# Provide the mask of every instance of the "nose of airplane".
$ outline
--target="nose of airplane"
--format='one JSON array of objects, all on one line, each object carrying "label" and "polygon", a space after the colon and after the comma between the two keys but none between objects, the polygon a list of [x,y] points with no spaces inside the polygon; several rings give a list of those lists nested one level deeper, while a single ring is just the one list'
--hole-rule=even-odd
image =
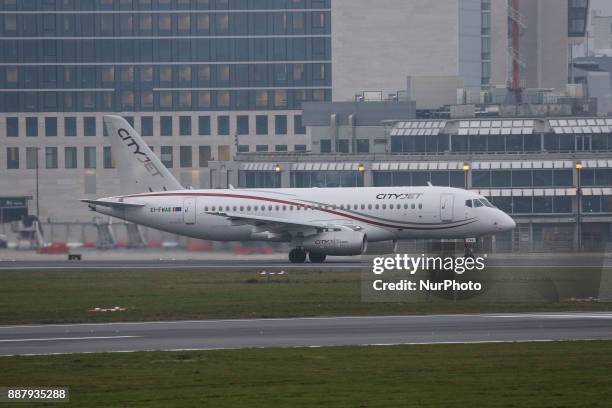
[{"label": "nose of airplane", "polygon": [[503,231],[512,230],[516,227],[516,222],[508,215],[507,214],[500,211],[500,216],[496,222],[498,229]]}]

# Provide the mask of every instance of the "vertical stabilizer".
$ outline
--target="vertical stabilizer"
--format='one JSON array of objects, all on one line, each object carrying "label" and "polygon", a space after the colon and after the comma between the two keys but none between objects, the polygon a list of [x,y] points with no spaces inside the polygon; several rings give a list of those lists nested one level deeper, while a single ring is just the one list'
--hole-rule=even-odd
[{"label": "vertical stabilizer", "polygon": [[154,154],[140,136],[123,117],[111,115],[105,115],[104,121],[111,143],[113,155],[119,175],[122,193],[134,193],[179,190],[184,189],[169,171]]}]

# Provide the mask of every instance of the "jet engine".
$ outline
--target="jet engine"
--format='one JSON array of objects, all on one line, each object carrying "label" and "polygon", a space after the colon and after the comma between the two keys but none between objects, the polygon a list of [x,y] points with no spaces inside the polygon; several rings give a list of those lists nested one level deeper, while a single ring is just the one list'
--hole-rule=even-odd
[{"label": "jet engine", "polygon": [[351,230],[336,229],[327,231],[312,236],[306,237],[302,240],[301,246],[306,250],[315,253],[337,256],[350,256],[363,254],[367,248],[367,238],[365,234],[361,232]]}]

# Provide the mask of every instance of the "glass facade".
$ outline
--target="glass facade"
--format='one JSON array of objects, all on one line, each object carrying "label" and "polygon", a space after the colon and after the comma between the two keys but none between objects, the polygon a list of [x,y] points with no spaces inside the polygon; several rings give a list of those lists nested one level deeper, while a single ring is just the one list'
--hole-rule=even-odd
[{"label": "glass facade", "polygon": [[253,110],[300,109],[302,101],[331,100],[331,31],[330,0],[219,0],[159,1],[30,0],[1,3],[0,45],[0,112],[86,111],[98,112],[133,111]]},{"label": "glass facade", "polygon": [[448,186],[462,188],[465,186],[465,176],[463,171],[452,170],[450,171],[377,171],[373,172],[373,185],[378,187],[397,186],[426,186],[430,181],[433,185],[440,186]]},{"label": "glass facade", "polygon": [[239,171],[239,186],[243,188],[281,188],[281,175],[279,172],[271,171]]},{"label": "glass facade", "polygon": [[363,173],[358,171],[344,171],[341,170],[337,171],[291,171],[291,187],[299,188],[322,187],[360,187],[364,186],[364,180]]}]

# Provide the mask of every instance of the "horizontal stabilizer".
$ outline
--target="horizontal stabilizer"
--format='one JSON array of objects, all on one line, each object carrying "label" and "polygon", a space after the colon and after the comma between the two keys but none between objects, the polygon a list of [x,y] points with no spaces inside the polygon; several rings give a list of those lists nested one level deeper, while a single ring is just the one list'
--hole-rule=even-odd
[{"label": "horizontal stabilizer", "polygon": [[101,200],[96,200],[82,199],[79,201],[92,205],[107,207],[120,209],[123,208],[134,208],[146,206],[144,203],[128,202],[113,201]]}]

